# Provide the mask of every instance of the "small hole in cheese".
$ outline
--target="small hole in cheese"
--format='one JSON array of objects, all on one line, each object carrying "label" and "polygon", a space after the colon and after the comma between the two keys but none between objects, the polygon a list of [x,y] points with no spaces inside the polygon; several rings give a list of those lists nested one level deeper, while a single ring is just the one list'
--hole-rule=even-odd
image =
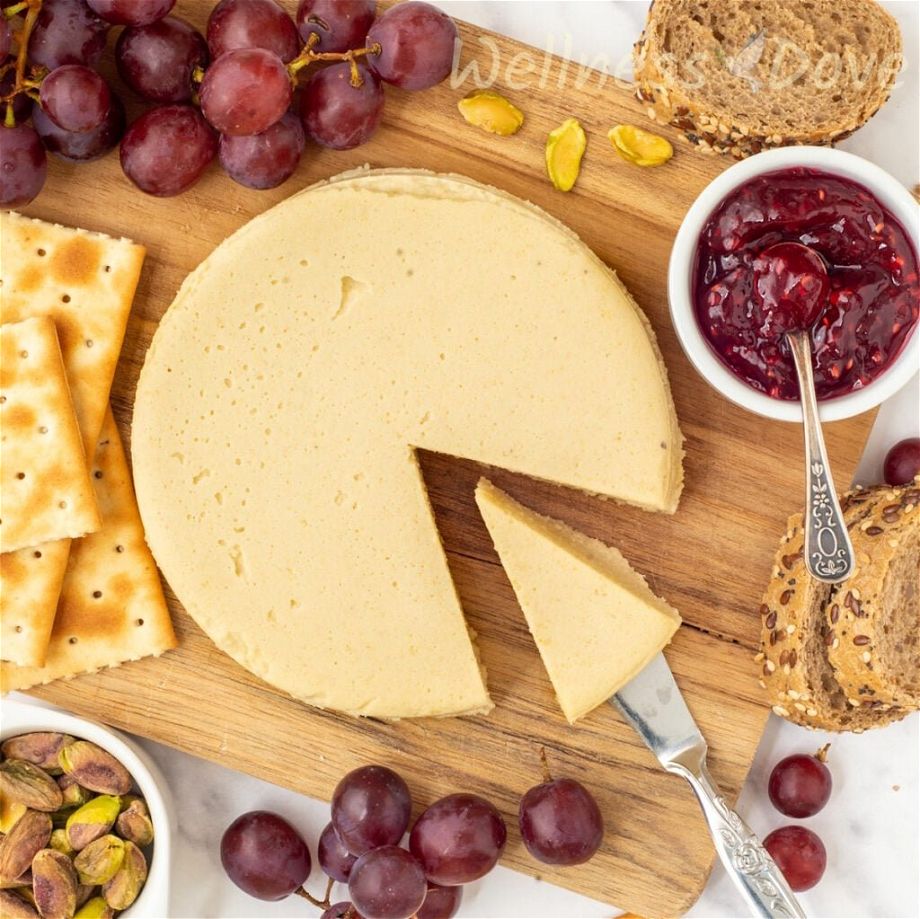
[{"label": "small hole in cheese", "polygon": [[20,633],[23,631],[23,627],[21,625],[17,625],[16,627],[15,625],[15,631],[16,633]]},{"label": "small hole in cheese", "polygon": [[115,546],[115,551],[118,553],[122,553],[125,551],[124,546],[119,544]]},{"label": "small hole in cheese", "polygon": [[19,356],[24,359],[29,357],[29,353],[27,350],[24,350],[20,351]]},{"label": "small hole in cheese", "polygon": [[39,550],[35,550],[33,553],[33,557],[37,559],[41,558],[43,553]]},{"label": "small hole in cheese", "polygon": [[65,500],[61,500],[58,505],[60,509],[65,509],[67,506],[67,501]]},{"label": "small hole in cheese", "polygon": [[61,298],[61,301],[66,304],[67,303],[71,302],[71,298],[69,294],[63,294]]},{"label": "small hole in cheese", "polygon": [[95,590],[92,595],[94,599],[100,599],[102,596],[102,592],[99,590]]},{"label": "small hole in cheese", "polygon": [[19,472],[15,475],[17,479],[21,480],[25,479],[25,473],[23,472]]},{"label": "small hole in cheese", "polygon": [[48,430],[47,426],[40,426],[38,430],[40,434],[47,434]]},{"label": "small hole in cheese", "polygon": [[140,618],[135,621],[135,625],[139,627],[144,625],[144,621],[143,618]]},{"label": "small hole in cheese", "polygon": [[43,248],[38,248],[36,251],[38,256],[43,258],[46,254],[46,250]]},{"label": "small hole in cheese", "polygon": [[85,342],[86,347],[89,348],[93,347],[94,343],[92,339],[87,339]]},{"label": "small hole in cheese", "polygon": [[69,643],[69,644],[73,645],[77,644],[78,640],[76,636],[72,636],[68,639]]}]

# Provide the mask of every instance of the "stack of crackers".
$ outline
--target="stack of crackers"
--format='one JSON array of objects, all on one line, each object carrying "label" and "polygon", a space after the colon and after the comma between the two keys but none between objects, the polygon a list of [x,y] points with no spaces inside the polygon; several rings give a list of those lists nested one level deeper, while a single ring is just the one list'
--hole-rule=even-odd
[{"label": "stack of crackers", "polygon": [[154,562],[147,548],[124,450],[108,403],[111,386],[145,252],[137,244],[4,212],[0,216],[0,635],[0,688],[19,689],[161,653],[177,643]]}]

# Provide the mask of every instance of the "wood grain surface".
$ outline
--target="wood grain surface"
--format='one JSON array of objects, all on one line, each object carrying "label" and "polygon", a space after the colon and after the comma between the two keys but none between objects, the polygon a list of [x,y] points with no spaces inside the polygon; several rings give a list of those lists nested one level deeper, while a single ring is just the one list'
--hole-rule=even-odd
[{"label": "wood grain surface", "polygon": [[[575,229],[620,274],[654,325],[667,365],[686,445],[686,490],[676,516],[655,515],[492,469],[492,481],[528,505],[616,545],[686,620],[666,655],[710,744],[712,771],[730,799],[735,799],[747,772],[768,713],[752,658],[757,640],[759,599],[786,516],[799,508],[803,488],[801,435],[797,426],[765,421],[732,406],[702,381],[682,354],[668,317],[665,277],[669,250],[679,222],[695,195],[729,162],[696,154],[667,130],[678,152],[668,166],[641,170],[616,157],[604,135],[615,122],[645,123],[641,107],[614,78],[545,56],[509,40],[464,25],[461,68],[473,59],[526,114],[525,126],[515,137],[498,138],[464,124],[455,101],[476,85],[471,79],[415,95],[388,89],[384,126],[370,144],[352,152],[334,153],[309,147],[297,175],[274,192],[254,192],[235,185],[215,167],[192,192],[163,201],[140,194],[121,173],[116,154],[79,168],[54,160],[46,188],[27,214],[134,238],[149,249],[113,392],[115,415],[128,438],[135,384],[148,344],[181,281],[220,241],[254,215],[318,179],[361,164],[418,167],[465,174],[536,202]],[[692,794],[680,779],[667,775],[610,706],[602,706],[576,727],[566,725],[515,599],[475,507],[473,491],[481,466],[426,453],[421,461],[448,558],[469,622],[477,633],[496,709],[488,716],[380,724],[314,710],[275,692],[218,651],[170,596],[182,647],[164,657],[49,686],[36,693],[51,702],[325,800],[345,771],[366,762],[386,762],[407,777],[417,811],[441,794],[464,789],[484,794],[501,808],[510,826],[505,864],[646,916],[679,915],[699,896],[714,852]],[[598,796],[606,821],[606,839],[596,858],[577,868],[552,869],[530,859],[520,843],[515,815],[521,794],[540,779],[539,750],[543,746],[554,774],[579,778]],[[544,174],[543,145],[547,132],[571,115],[579,117],[590,138],[581,178],[569,195],[554,191]],[[828,426],[826,435],[838,482],[848,482],[872,418],[865,417]],[[180,0],[177,12],[202,26],[212,0]]]}]

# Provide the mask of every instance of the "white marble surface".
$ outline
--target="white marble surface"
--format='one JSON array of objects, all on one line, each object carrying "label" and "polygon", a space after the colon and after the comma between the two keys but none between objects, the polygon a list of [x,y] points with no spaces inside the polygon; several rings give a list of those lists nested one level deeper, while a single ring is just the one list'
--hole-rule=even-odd
[{"label": "white marble surface", "polygon": [[[820,886],[800,897],[810,917],[920,917],[918,829],[918,765],[920,761],[920,718],[916,717],[870,734],[827,737],[833,741],[829,761],[835,780],[833,796],[823,812],[806,823],[821,835],[828,849],[828,871]],[[247,898],[224,877],[219,864],[218,843],[223,829],[239,812],[259,807],[284,812],[313,843],[328,819],[328,806],[147,741],[143,742],[170,780],[179,816],[172,907],[173,917],[303,917],[316,912],[300,899],[270,905]],[[622,74],[629,47],[643,22],[646,2],[452,2],[440,4],[452,14],[538,46],[567,50],[570,56]],[[909,186],[918,182],[918,62],[918,3],[905,1],[887,4],[903,23],[908,64],[892,100],[871,123],[843,146],[881,164]],[[615,909],[501,868],[466,890],[461,917],[610,917]],[[771,808],[764,791],[771,765],[788,752],[812,752],[825,739],[772,717],[738,806],[755,830],[763,835],[787,821]],[[883,407],[858,476],[863,482],[877,481],[884,450],[897,439],[919,433],[918,379]],[[743,906],[720,867],[716,869],[702,897],[688,915],[699,917],[744,916]],[[304,739],[303,768],[310,768],[309,738]],[[315,869],[311,886],[318,893],[323,883]]]}]

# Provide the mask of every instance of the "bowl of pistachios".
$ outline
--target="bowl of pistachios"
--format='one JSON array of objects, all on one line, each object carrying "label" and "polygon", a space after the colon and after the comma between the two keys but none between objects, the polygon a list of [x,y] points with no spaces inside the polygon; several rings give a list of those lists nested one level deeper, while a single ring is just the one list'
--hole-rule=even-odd
[{"label": "bowl of pistachios", "polygon": [[173,822],[164,779],[148,755],[130,739],[102,725],[54,709],[4,699],[0,732],[0,914],[6,919],[51,919],[163,919],[169,915],[170,841]]}]

